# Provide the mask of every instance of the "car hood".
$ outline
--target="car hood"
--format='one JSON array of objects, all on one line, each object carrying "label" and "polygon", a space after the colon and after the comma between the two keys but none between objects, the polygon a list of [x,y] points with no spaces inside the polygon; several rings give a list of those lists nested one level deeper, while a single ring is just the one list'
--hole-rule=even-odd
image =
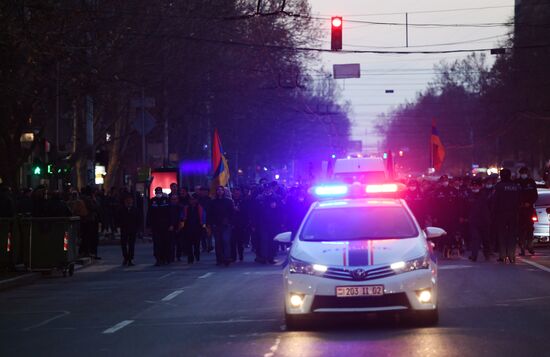
[{"label": "car hood", "polygon": [[426,240],[420,237],[415,238],[397,239],[354,240],[352,241],[330,242],[310,242],[300,241],[292,247],[290,254],[293,258],[311,263],[320,264],[330,266],[354,266],[385,265],[417,258],[426,254],[428,250]]}]

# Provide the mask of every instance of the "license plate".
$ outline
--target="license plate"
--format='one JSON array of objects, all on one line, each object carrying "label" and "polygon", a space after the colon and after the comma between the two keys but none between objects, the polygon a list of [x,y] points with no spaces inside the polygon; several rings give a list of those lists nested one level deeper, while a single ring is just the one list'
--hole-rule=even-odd
[{"label": "license plate", "polygon": [[344,286],[336,287],[336,297],[347,297],[368,296],[379,296],[384,295],[384,285],[365,285],[363,286]]}]

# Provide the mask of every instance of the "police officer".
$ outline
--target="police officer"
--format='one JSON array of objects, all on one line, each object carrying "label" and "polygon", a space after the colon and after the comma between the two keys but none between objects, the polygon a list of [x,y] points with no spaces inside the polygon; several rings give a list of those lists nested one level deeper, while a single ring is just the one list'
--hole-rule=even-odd
[{"label": "police officer", "polygon": [[168,234],[168,229],[170,224],[169,205],[168,198],[163,193],[161,187],[155,187],[155,197],[151,199],[148,212],[147,221],[147,226],[152,230],[153,246],[153,253],[156,260],[155,266],[158,266],[168,264],[168,256],[167,252],[169,247],[168,242],[169,237]]},{"label": "police officer", "polygon": [[440,178],[438,187],[433,191],[432,202],[432,206],[433,224],[444,229],[448,234],[437,241],[436,245],[443,253],[446,258],[450,257],[451,249],[457,230],[458,218],[457,220],[455,205],[455,190],[449,186],[449,180],[447,175],[440,176]]},{"label": "police officer", "polygon": [[407,185],[407,190],[405,194],[404,198],[412,212],[416,218],[421,227],[421,228],[425,228],[426,213],[425,208],[424,196],[421,191],[418,184],[417,180],[411,178]]},{"label": "police officer", "polygon": [[522,167],[519,171],[520,177],[515,181],[520,187],[520,204],[518,220],[519,225],[518,230],[519,245],[521,250],[520,256],[525,256],[525,249],[527,249],[530,254],[534,255],[533,242],[533,232],[534,230],[532,218],[536,213],[534,208],[534,204],[538,198],[536,183],[529,175],[529,171],[527,167]]},{"label": "police officer", "polygon": [[482,245],[485,261],[490,259],[491,244],[489,232],[490,224],[490,198],[486,190],[482,190],[482,180],[478,178],[471,181],[470,190],[466,197],[467,209],[467,221],[470,237],[470,246],[471,254],[468,258],[473,261],[477,261],[479,249]]},{"label": "police officer", "polygon": [[510,263],[515,263],[515,257],[516,237],[518,229],[518,216],[520,204],[520,188],[518,184],[512,181],[511,176],[511,171],[505,168],[500,171],[500,176],[501,180],[496,185],[494,199],[498,241],[499,247],[499,257],[498,261],[505,262],[507,258]]}]

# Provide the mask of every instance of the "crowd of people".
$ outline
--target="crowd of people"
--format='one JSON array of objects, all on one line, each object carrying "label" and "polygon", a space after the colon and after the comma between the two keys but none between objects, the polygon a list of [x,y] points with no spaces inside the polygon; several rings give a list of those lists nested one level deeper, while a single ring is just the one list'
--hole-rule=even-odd
[{"label": "crowd of people", "polygon": [[199,261],[201,252],[215,251],[217,265],[228,265],[237,261],[243,261],[245,248],[250,247],[255,253],[255,262],[273,265],[279,246],[272,240],[276,234],[285,231],[295,231],[308,210],[311,200],[305,188],[295,187],[288,189],[276,182],[269,183],[262,179],[258,185],[229,188],[221,186],[217,187],[212,198],[208,187],[197,187],[192,195],[187,188],[178,189],[177,184],[173,183],[169,194],[164,194],[161,187],[155,188],[155,196],[150,203],[147,218],[147,226],[151,228],[156,265],[164,265],[180,259],[186,254],[188,263]]},{"label": "crowd of people", "polygon": [[[155,196],[149,200],[147,215],[143,214],[143,196],[125,189],[111,189],[107,193],[89,186],[82,190],[52,191],[41,185],[33,190],[25,189],[15,194],[4,186],[0,186],[0,217],[10,217],[18,214],[39,217],[80,216],[80,255],[100,259],[97,251],[99,234],[113,238],[119,231],[123,265],[134,266],[134,251],[137,237],[145,234],[144,225],[152,233],[154,264],[160,266],[184,259],[190,264],[200,261],[202,253],[215,251],[217,265],[227,265],[244,259],[245,248],[250,248],[255,254],[255,262],[273,265],[280,246],[272,240],[276,234],[286,231],[296,231],[313,200],[306,187],[286,187],[278,181],[269,182],[263,178],[258,184],[230,188],[218,186],[213,193],[208,187],[195,187],[193,191],[173,183],[168,194],[159,187],[154,188]],[[515,262],[515,253],[518,243],[521,256],[528,252],[533,255],[533,224],[534,204],[537,199],[537,187],[527,168],[521,168],[518,179],[512,180],[511,170],[502,169],[499,177],[455,177],[441,176],[437,181],[410,179],[403,197],[422,227],[435,226],[443,228],[448,234],[434,242],[445,258],[469,250],[471,260],[476,261],[481,251],[487,260],[497,252],[499,261]]]},{"label": "crowd of people", "polygon": [[477,261],[480,250],[488,261],[493,254],[498,253],[497,261],[514,263],[516,248],[519,244],[521,257],[527,252],[534,255],[533,242],[533,218],[535,214],[534,205],[538,197],[536,182],[529,176],[529,171],[525,166],[519,170],[519,177],[512,181],[512,170],[501,169],[500,178],[491,176],[483,179],[474,177],[455,177],[441,176],[437,182],[410,180],[404,198],[422,226],[435,226],[443,228],[448,233],[445,237],[436,241],[436,245],[446,258],[457,252],[470,251],[469,260]]}]

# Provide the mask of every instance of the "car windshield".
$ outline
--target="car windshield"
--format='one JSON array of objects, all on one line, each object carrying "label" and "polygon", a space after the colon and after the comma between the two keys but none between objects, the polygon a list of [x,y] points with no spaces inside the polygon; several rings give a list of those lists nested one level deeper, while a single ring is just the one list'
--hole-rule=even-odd
[{"label": "car windshield", "polygon": [[544,193],[539,192],[538,198],[535,204],[537,206],[550,206],[550,192]]},{"label": "car windshield", "polygon": [[389,239],[410,238],[418,236],[418,231],[409,213],[401,206],[379,206],[377,207],[357,207],[341,208],[319,209],[312,211],[305,223],[301,234],[300,239],[306,241],[344,241],[366,239]]}]

